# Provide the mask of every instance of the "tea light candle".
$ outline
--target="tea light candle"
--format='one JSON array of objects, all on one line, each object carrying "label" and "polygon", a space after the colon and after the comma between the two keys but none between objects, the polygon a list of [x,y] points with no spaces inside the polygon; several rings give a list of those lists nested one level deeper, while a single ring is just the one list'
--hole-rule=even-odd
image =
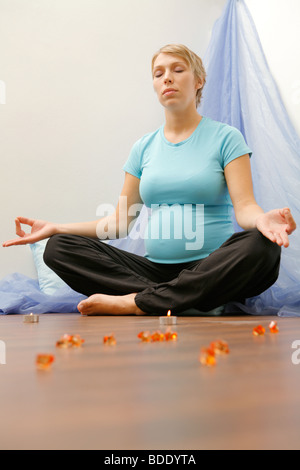
[{"label": "tea light candle", "polygon": [[24,317],[23,322],[26,323],[38,323],[39,321],[39,315],[31,313],[27,315],[24,315]]},{"label": "tea light candle", "polygon": [[171,315],[171,310],[170,310],[167,312],[167,316],[164,316],[160,317],[160,324],[163,325],[173,325],[177,324],[177,317]]}]

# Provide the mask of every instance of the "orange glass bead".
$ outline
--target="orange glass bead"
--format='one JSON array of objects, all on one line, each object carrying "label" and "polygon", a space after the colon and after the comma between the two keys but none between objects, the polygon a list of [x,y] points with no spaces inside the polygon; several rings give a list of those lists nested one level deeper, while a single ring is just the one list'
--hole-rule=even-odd
[{"label": "orange glass bead", "polygon": [[146,331],[142,331],[137,335],[139,339],[141,339],[142,342],[150,342],[151,340],[151,336],[150,332]]},{"label": "orange glass bead", "polygon": [[71,345],[67,342],[63,340],[58,340],[56,343],[56,347],[61,348],[69,348],[70,346]]},{"label": "orange glass bead", "polygon": [[72,346],[71,340],[72,336],[67,334],[65,334],[57,341],[56,346],[56,347],[63,348],[68,348]]},{"label": "orange glass bead", "polygon": [[55,359],[53,355],[49,354],[38,354],[36,358],[36,365],[39,370],[48,370],[51,366]]},{"label": "orange glass bead", "polygon": [[206,366],[211,367],[216,365],[216,362],[215,353],[213,349],[209,347],[202,347],[200,351],[200,355],[199,360],[201,364]]},{"label": "orange glass bead", "polygon": [[167,331],[165,334],[158,330],[152,333],[152,334],[148,331],[142,331],[137,335],[139,339],[143,342],[147,342],[168,341],[176,341],[177,339],[177,332]]},{"label": "orange glass bead", "polygon": [[81,346],[85,341],[85,340],[81,338],[79,334],[76,334],[72,336],[71,342],[73,347],[81,347]]},{"label": "orange glass bead", "polygon": [[279,329],[277,323],[278,322],[272,321],[269,325],[270,332],[273,334],[275,334],[279,332]]},{"label": "orange glass bead", "polygon": [[152,342],[159,341],[164,341],[165,337],[163,333],[160,331],[155,331],[151,336],[151,340]]},{"label": "orange glass bead", "polygon": [[168,341],[176,341],[178,336],[176,332],[169,331],[165,333],[165,340]]},{"label": "orange glass bead", "polygon": [[216,353],[214,354],[224,355],[229,354],[230,351],[227,342],[226,342],[222,340],[216,340],[210,344],[210,348]]},{"label": "orange glass bead", "polygon": [[74,335],[65,334],[57,341],[56,346],[56,347],[63,348],[80,347],[85,341],[78,334]]},{"label": "orange glass bead", "polygon": [[111,345],[116,345],[116,340],[114,336],[115,335],[106,335],[108,336],[104,336],[103,341],[104,344]]},{"label": "orange glass bead", "polygon": [[261,325],[259,325],[253,329],[253,335],[258,336],[263,336],[265,333],[265,328]]}]

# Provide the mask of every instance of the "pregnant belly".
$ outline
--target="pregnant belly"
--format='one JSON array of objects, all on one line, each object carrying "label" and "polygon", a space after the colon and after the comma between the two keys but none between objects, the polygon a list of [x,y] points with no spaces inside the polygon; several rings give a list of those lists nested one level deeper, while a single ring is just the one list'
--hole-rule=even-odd
[{"label": "pregnant belly", "polygon": [[192,261],[206,257],[213,251],[219,247],[223,242],[233,234],[233,228],[230,214],[227,206],[205,206],[202,204],[175,204],[171,205],[163,204],[153,208],[145,233],[145,239],[146,257],[155,262],[162,263],[176,263]]}]

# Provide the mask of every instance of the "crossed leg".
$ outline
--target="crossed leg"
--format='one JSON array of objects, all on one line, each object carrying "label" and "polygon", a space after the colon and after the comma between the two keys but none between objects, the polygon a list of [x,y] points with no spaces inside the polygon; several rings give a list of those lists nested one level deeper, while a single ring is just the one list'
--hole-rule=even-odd
[{"label": "crossed leg", "polygon": [[207,258],[193,262],[173,265],[165,265],[154,263],[144,258],[89,238],[65,235],[56,235],[49,240],[44,257],[46,263],[75,290],[90,296],[78,305],[78,310],[84,315],[126,315],[165,314],[169,308],[177,314],[192,307],[202,311],[209,311],[228,302],[247,298],[258,295],[269,287],[276,281],[279,271],[281,248],[266,238],[256,229],[236,233]]}]

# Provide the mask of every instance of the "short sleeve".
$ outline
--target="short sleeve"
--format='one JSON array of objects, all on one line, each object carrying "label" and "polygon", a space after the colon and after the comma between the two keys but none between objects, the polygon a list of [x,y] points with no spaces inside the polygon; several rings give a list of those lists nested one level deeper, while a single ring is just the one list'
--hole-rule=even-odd
[{"label": "short sleeve", "polygon": [[223,169],[232,161],[237,158],[248,153],[251,158],[252,153],[251,149],[248,147],[242,134],[239,130],[231,126],[226,126],[226,133],[223,140],[221,150],[222,159],[222,163]]},{"label": "short sleeve", "polygon": [[123,165],[123,170],[135,176],[140,179],[142,174],[141,164],[142,154],[141,150],[140,141],[137,141],[133,146],[130,153],[128,158],[124,166]]}]

